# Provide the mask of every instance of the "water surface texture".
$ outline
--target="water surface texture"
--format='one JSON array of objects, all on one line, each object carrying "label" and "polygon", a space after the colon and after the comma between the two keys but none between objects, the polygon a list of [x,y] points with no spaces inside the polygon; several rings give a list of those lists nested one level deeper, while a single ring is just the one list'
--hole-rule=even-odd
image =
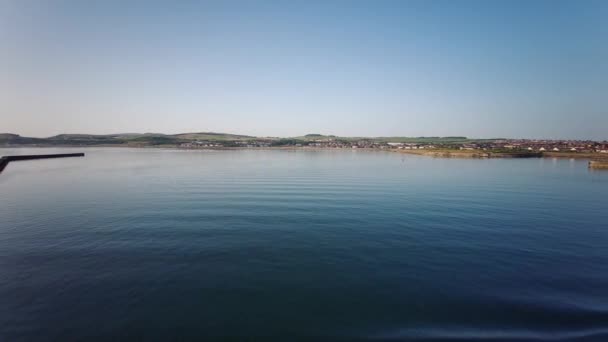
[{"label": "water surface texture", "polygon": [[328,341],[333,339],[449,341],[608,341],[608,172],[590,172],[585,161],[540,159],[440,159],[374,151],[286,151],[282,150],[178,151],[151,149],[0,149],[0,155],[16,154],[86,152],[85,158],[12,162],[0,176],[0,341],[180,340],[231,339],[286,340],[293,336]]}]

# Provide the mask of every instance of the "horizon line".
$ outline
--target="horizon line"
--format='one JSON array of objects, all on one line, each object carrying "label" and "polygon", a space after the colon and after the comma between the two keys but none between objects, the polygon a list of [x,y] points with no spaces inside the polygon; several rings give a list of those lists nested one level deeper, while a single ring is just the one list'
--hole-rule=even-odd
[{"label": "horizon line", "polygon": [[417,139],[426,138],[437,138],[441,139],[456,138],[460,138],[468,140],[537,140],[560,141],[590,141],[603,142],[608,141],[608,138],[601,139],[583,138],[567,139],[569,138],[521,138],[499,137],[483,138],[485,137],[469,137],[465,135],[420,135],[416,136],[402,135],[371,135],[367,136],[359,135],[338,135],[332,134],[310,133],[299,135],[290,136],[270,135],[254,135],[234,133],[207,131],[200,131],[196,132],[167,133],[151,132],[146,132],[142,133],[136,132],[110,133],[60,133],[48,136],[27,136],[16,133],[6,132],[0,133],[0,135],[14,135],[25,138],[48,139],[64,135],[77,135],[100,136],[135,135],[158,135],[171,136],[193,134],[226,135],[255,138],[266,138],[289,139],[318,135],[324,137],[349,138],[375,139],[382,138],[413,138]]}]

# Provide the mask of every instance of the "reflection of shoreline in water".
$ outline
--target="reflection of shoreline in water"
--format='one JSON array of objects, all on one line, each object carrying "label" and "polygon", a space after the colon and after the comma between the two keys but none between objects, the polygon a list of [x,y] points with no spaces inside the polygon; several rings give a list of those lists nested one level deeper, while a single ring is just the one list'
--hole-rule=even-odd
[{"label": "reflection of shoreline in water", "polygon": [[589,162],[589,167],[590,169],[599,170],[608,170],[608,161],[604,160],[593,160]]},{"label": "reflection of shoreline in water", "polygon": [[5,156],[0,158],[0,174],[4,170],[9,163],[13,161],[23,161],[28,160],[47,159],[59,158],[76,157],[83,157],[86,155],[83,153],[71,153],[67,154],[56,154],[34,155],[27,155]]},{"label": "reflection of shoreline in water", "polygon": [[399,149],[397,150],[390,150],[388,151],[406,154],[411,154],[434,157],[445,158],[454,158],[477,159],[500,158],[542,158],[544,154],[537,152],[504,152],[477,150],[456,150],[436,149],[414,150],[409,150]]}]

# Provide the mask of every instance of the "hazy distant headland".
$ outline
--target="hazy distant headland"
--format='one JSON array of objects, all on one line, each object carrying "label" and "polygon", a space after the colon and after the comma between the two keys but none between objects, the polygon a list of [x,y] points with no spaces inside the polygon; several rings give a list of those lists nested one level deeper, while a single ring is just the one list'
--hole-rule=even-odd
[{"label": "hazy distant headland", "polygon": [[321,148],[344,149],[374,149],[441,157],[465,157],[480,158],[503,157],[535,157],[548,156],[553,157],[608,158],[608,142],[587,140],[546,140],[497,138],[487,139],[472,139],[462,136],[438,137],[341,137],[333,135],[311,134],[295,137],[259,137],[224,133],[203,132],[199,133],[164,134],[158,133],[134,133],[99,135],[85,134],[63,134],[45,138],[25,137],[11,133],[0,134],[0,147],[18,147],[22,146],[37,147],[92,147],[96,146],[113,147],[154,147],[196,149],[247,148]]}]

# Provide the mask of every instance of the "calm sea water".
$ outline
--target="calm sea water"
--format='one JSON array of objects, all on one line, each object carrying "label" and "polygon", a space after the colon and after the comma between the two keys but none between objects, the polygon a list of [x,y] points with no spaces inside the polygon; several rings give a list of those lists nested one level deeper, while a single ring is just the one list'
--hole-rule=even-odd
[{"label": "calm sea water", "polygon": [[[0,341],[197,340],[213,339],[286,340],[297,337],[319,340],[343,339],[449,341],[491,340],[496,341],[608,341],[608,172],[589,172],[585,161],[540,159],[484,160],[430,158],[382,152],[348,151],[176,151],[152,149],[85,149],[87,157],[11,163],[0,176]],[[69,152],[82,149],[0,149],[0,155]]]}]

